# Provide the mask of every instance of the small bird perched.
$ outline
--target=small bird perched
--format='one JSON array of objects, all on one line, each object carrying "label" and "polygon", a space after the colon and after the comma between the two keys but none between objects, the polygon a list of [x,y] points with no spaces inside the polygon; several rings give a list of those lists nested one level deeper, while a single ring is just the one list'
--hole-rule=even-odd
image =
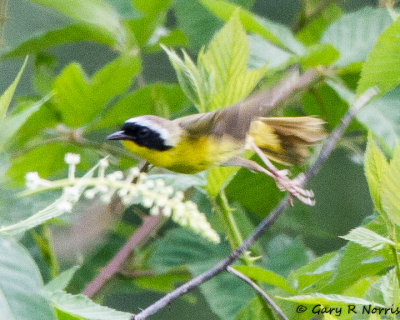
[{"label": "small bird perched", "polygon": [[[324,138],[323,121],[315,117],[308,116],[300,117],[264,117],[268,112],[288,97],[305,83],[311,83],[315,77],[315,71],[310,71],[299,77],[298,73],[293,73],[278,85],[270,90],[258,93],[239,103],[225,108],[210,112],[191,115],[171,120],[151,115],[139,116],[126,120],[120,130],[108,136],[108,140],[122,140],[123,145],[129,150],[153,165],[177,172],[184,173],[196,173],[217,166],[238,166],[247,168],[254,172],[261,172],[273,178],[279,189],[288,191],[290,195],[309,205],[314,205],[313,192],[302,188],[304,175],[300,175],[291,181],[288,177],[288,170],[278,170],[268,159],[285,164],[299,164],[309,155],[308,146],[315,144]],[[251,160],[239,156],[246,150],[253,150],[265,164],[266,168]]]}]

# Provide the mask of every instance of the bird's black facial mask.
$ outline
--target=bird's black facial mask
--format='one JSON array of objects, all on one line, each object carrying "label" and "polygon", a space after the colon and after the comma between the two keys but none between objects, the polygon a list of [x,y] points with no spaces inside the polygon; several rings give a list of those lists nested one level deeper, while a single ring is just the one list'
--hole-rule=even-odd
[{"label": "bird's black facial mask", "polygon": [[150,128],[133,123],[127,122],[121,127],[121,131],[115,133],[110,135],[111,136],[106,137],[111,140],[130,140],[141,146],[156,150],[163,151],[170,149],[172,146],[165,145],[165,140],[161,137],[160,133],[151,129]]}]

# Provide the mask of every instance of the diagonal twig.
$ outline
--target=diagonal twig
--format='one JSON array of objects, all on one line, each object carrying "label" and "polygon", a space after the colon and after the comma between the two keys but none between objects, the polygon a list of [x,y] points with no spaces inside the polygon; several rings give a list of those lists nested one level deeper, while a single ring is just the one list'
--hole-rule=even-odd
[{"label": "diagonal twig", "polygon": [[275,302],[269,297],[265,291],[249,278],[240,272],[229,266],[227,266],[226,269],[227,271],[236,276],[243,281],[250,285],[253,289],[257,291],[257,292],[280,317],[283,320],[289,320],[283,312]]},{"label": "diagonal twig", "polygon": [[[226,269],[230,265],[258,239],[276,220],[280,215],[289,205],[289,197],[285,196],[281,201],[259,225],[255,229],[251,235],[234,251],[226,258],[210,269],[192,279],[166,295],[131,318],[131,320],[142,320],[164,308],[172,301],[208,280]],[[378,92],[376,88],[371,88],[361,95],[341,120],[340,124],[335,128],[327,140],[314,164],[307,172],[305,176],[304,183],[308,181],[311,176],[315,175],[323,163],[329,156],[337,142],[343,134],[350,122],[361,107],[367,104]]]},{"label": "diagonal twig", "polygon": [[85,296],[91,297],[117,272],[119,271],[121,265],[127,258],[134,248],[141,243],[153,233],[151,232],[155,232],[157,226],[160,222],[162,216],[161,212],[158,216],[146,216],[141,226],[128,240],[112,259],[91,282],[88,283],[82,292]]}]

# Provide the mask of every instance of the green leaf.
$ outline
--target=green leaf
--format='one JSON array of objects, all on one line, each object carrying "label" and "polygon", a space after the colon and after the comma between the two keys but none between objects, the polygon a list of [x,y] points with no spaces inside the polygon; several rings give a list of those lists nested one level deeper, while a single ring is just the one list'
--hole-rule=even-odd
[{"label": "green leaf", "polygon": [[265,72],[264,67],[257,70],[246,71],[247,61],[249,57],[248,41],[244,30],[240,22],[238,15],[235,13],[229,21],[213,38],[208,46],[204,55],[200,56],[199,61],[214,78],[215,88],[207,111],[231,105],[241,100],[249,94],[254,88]]},{"label": "green leaf", "polygon": [[104,33],[109,33],[121,47],[125,45],[127,36],[124,28],[120,20],[119,14],[110,6],[106,3],[100,0],[86,0],[88,1],[72,0],[67,1],[61,0],[31,0],[35,2],[55,9],[78,22],[92,25],[94,27],[100,28]]},{"label": "green leaf", "polygon": [[86,296],[82,295],[73,295],[63,291],[57,291],[55,292],[47,292],[48,299],[50,300],[55,307],[67,313],[77,316],[82,317],[88,320],[128,320],[132,318],[133,314],[128,313],[115,310],[95,303]]},{"label": "green leaf", "polygon": [[369,130],[373,132],[375,137],[379,138],[380,143],[387,146],[388,148],[393,149],[396,141],[400,141],[400,115],[397,111],[400,107],[400,88],[397,88],[376,99],[375,99],[359,111],[356,117],[357,117],[358,121],[364,124]]},{"label": "green leaf", "polygon": [[200,112],[205,112],[233,104],[241,100],[249,94],[254,88],[265,72],[265,68],[254,70],[246,71],[248,56],[249,58],[248,41],[238,18],[237,14],[234,14],[227,24],[215,35],[209,44],[205,53],[201,51],[198,58],[198,65],[197,67],[185,51],[183,60],[173,51],[164,48],[177,73],[178,79],[182,89],[188,97],[196,106]]},{"label": "green leaf", "polygon": [[296,290],[292,289],[284,278],[273,272],[268,270],[263,269],[259,267],[245,266],[234,266],[235,269],[247,276],[253,280],[262,282],[282,289],[283,290],[292,294],[296,294]]},{"label": "green leaf", "polygon": [[54,95],[53,101],[56,107],[61,114],[63,122],[68,126],[73,127],[78,127],[84,125],[95,115],[97,111],[95,107],[101,108],[101,106],[93,106],[93,102],[89,85],[83,70],[79,64],[73,63],[66,67],[59,76],[58,76],[53,85]]},{"label": "green leaf", "polygon": [[340,67],[345,67],[353,63],[364,61],[379,35],[391,22],[391,19],[386,10],[382,9],[362,8],[361,10],[343,15],[328,27],[323,34],[320,41],[323,43],[328,43],[334,46],[340,53],[340,58],[336,61],[335,66]]},{"label": "green leaf", "polygon": [[177,20],[178,28],[183,31],[186,36],[187,36],[190,48],[197,52],[203,46],[209,42],[213,35],[223,24],[207,10],[196,0],[177,0],[174,6]]},{"label": "green leaf", "polygon": [[[45,178],[57,174],[57,176],[63,175],[66,170],[66,165],[64,161],[64,155],[69,152],[81,154],[81,162],[78,166],[79,169],[89,169],[94,162],[98,160],[98,155],[91,150],[85,149],[74,145],[54,143],[49,143],[37,147],[21,154],[16,157],[11,159],[11,165],[5,174],[14,181],[13,182],[20,185],[25,181],[24,179],[26,172],[37,171],[40,176]],[[46,157],[42,157],[45,153]]]},{"label": "green leaf", "polygon": [[[323,84],[304,94],[301,99],[302,99],[303,108],[308,115],[316,115],[320,117],[326,121],[328,129],[333,129],[340,123],[341,119],[348,110],[349,103],[347,100],[343,100],[336,90],[335,90],[329,85]],[[352,129],[351,127],[348,129]]]},{"label": "green leaf", "polygon": [[181,273],[175,272],[172,269],[171,272],[163,274],[151,276],[143,276],[135,279],[135,285],[143,289],[167,293],[175,289],[176,285],[179,283],[185,282],[190,280],[190,275],[187,273]]},{"label": "green leaf", "polygon": [[0,138],[1,136],[0,145],[0,151],[4,145],[8,142],[24,124],[30,117],[32,115],[40,109],[40,107],[50,99],[51,95],[48,95],[39,101],[33,104],[29,107],[16,114],[7,117],[2,123],[0,129]]},{"label": "green leaf", "polygon": [[264,306],[260,303],[260,298],[256,297],[251,300],[250,301],[245,307],[241,308],[236,317],[235,320],[261,320],[270,319],[268,314],[265,311],[265,310]]},{"label": "green leaf", "polygon": [[300,267],[308,262],[310,258],[310,254],[304,244],[299,237],[293,238],[282,234],[275,237],[269,241],[266,247],[267,256],[267,260],[265,266],[267,269],[277,273],[285,277],[290,273],[290,271]]},{"label": "green leaf", "polygon": [[293,61],[295,56],[276,46],[268,42],[258,35],[248,35],[249,47],[250,54],[248,64],[249,69],[254,69],[262,67],[267,66],[269,72],[272,69],[284,69]]},{"label": "green leaf", "polygon": [[332,23],[340,17],[342,13],[342,9],[334,3],[329,3],[326,9],[321,12],[316,18],[311,21],[296,34],[296,38],[306,45],[311,45],[317,43],[325,29]]},{"label": "green leaf", "polygon": [[364,167],[365,175],[367,179],[370,192],[372,199],[376,209],[381,213],[383,213],[383,208],[382,210],[380,191],[381,193],[381,184],[384,173],[387,169],[388,165],[386,158],[376,145],[373,139],[371,133],[368,136],[367,148],[366,149],[364,161]]},{"label": "green leaf", "polygon": [[[165,234],[164,238],[158,241],[154,252],[150,259],[150,265],[158,272],[166,272],[169,268],[187,266],[192,275],[196,275],[209,269],[229,254],[229,247],[224,243],[217,245],[213,245],[205,241],[191,231],[179,228],[171,230]],[[224,273],[212,278],[201,286],[200,289],[215,314],[225,319],[233,319],[238,311],[246,304],[248,300],[254,296],[254,292],[240,280],[230,274]]]},{"label": "green leaf", "polygon": [[72,24],[74,25],[69,25],[60,29],[48,31],[31,38],[28,40],[23,42],[16,47],[2,54],[4,58],[11,58],[24,56],[28,54],[36,54],[42,52],[48,48],[63,44],[82,41],[91,41],[110,46],[115,46],[115,40],[108,33],[100,32],[102,31],[85,24]]},{"label": "green leaf", "polygon": [[225,21],[228,21],[237,9],[239,13],[240,21],[245,29],[250,32],[258,34],[270,42],[281,48],[300,54],[305,50],[301,43],[296,40],[290,30],[285,26],[257,16],[242,8],[226,1],[216,0],[200,0],[201,3],[218,17]]},{"label": "green leaf", "polygon": [[0,97],[0,123],[6,116],[6,114],[14,94],[16,88],[28,61],[28,57],[26,57],[22,66],[16,77],[12,83]]},{"label": "green leaf", "polygon": [[387,238],[383,237],[376,233],[368,229],[362,227],[358,227],[351,230],[348,234],[344,236],[339,236],[346,240],[351,241],[360,245],[364,247],[369,248],[372,250],[377,251],[381,250],[385,245],[396,245],[393,241]]},{"label": "green leaf", "polygon": [[145,1],[141,0],[133,0],[132,2],[141,14],[140,18],[129,21],[129,25],[132,32],[134,33],[135,39],[138,43],[139,46],[144,47],[149,42],[151,42],[151,38],[157,33],[157,28],[163,25],[166,18],[166,13],[171,3],[171,0],[164,0],[160,1],[154,0]]},{"label": "green leaf", "polygon": [[13,239],[0,237],[0,250],[2,254],[0,256],[0,318],[10,320],[28,319],[33,320],[55,320],[56,318],[53,310],[42,294],[42,288],[43,284],[39,270],[33,259],[28,253],[26,249]]},{"label": "green leaf", "polygon": [[305,54],[299,57],[299,61],[304,68],[314,67],[320,65],[327,66],[333,63],[337,60],[339,56],[339,52],[331,45],[327,44],[317,44],[307,48]]},{"label": "green leaf", "polygon": [[313,291],[318,290],[319,286],[324,285],[324,283],[328,282],[332,275],[335,270],[340,254],[336,252],[332,252],[323,255],[315,259],[309,263],[291,272],[286,281],[296,287],[299,291],[303,291],[307,292],[311,289]]},{"label": "green leaf", "polygon": [[88,80],[86,75],[79,64],[74,63],[66,67],[56,79],[53,85],[53,89],[55,94],[53,101],[56,107],[60,113],[63,121],[68,126],[73,127],[77,127],[85,125],[102,111],[109,100],[113,97],[124,92],[130,86],[132,79],[140,70],[140,62],[138,58],[133,56],[123,55],[106,65],[93,76],[91,81]]},{"label": "green leaf", "polygon": [[[66,201],[65,197],[62,194],[61,196],[45,208],[41,210],[29,217],[14,224],[0,227],[0,234],[11,235],[16,235],[22,233],[39,225],[51,219],[58,217],[66,212],[63,205]],[[92,177],[95,171],[99,165],[99,163],[93,167],[82,177],[79,180],[74,186],[77,191],[77,198],[78,200],[85,188],[81,186],[83,186],[86,180]],[[72,202],[69,199],[68,202]]]},{"label": "green leaf", "polygon": [[327,306],[325,305],[343,304],[347,305],[351,304],[360,305],[373,305],[383,307],[382,305],[374,302],[359,298],[346,296],[335,294],[330,294],[312,293],[314,294],[291,296],[293,297],[277,297],[284,300],[291,301],[299,303],[317,305],[322,305]]},{"label": "green leaf", "polygon": [[167,49],[166,47],[162,46],[163,50],[167,53],[168,57],[176,72],[179,83],[183,91],[189,99],[190,99],[200,112],[206,112],[206,108],[209,103],[210,95],[214,90],[211,75],[208,74],[201,64],[198,68],[188,54],[184,50],[183,52],[184,58],[182,59],[172,50]]},{"label": "green leaf", "polygon": [[[226,188],[226,194],[229,199],[233,199],[248,210],[260,216],[265,216],[278,202],[282,197],[282,192],[279,191],[272,179],[263,174],[253,173],[247,169],[241,168],[234,176]],[[252,156],[251,160],[259,161],[256,156]],[[246,189],[246,193],[242,191]]]},{"label": "green leaf", "polygon": [[178,84],[161,83],[163,82],[148,85],[131,93],[126,95],[118,101],[115,105],[111,107],[94,127],[93,129],[105,128],[115,126],[119,126],[131,117],[147,114],[156,114],[168,118],[174,113],[187,105],[187,100]]},{"label": "green leaf", "polygon": [[101,69],[95,73],[91,79],[91,85],[92,95],[95,99],[96,103],[102,105],[107,103],[114,96],[124,93],[131,85],[133,77],[139,73],[141,69],[140,59],[138,57],[130,55],[121,55],[106,65]]},{"label": "green leaf", "polygon": [[212,197],[216,197],[220,191],[220,190],[225,188],[229,183],[240,168],[238,167],[215,167],[207,170],[207,184],[206,189],[208,194]]},{"label": "green leaf", "polygon": [[57,320],[86,320],[80,317],[76,317],[70,314],[64,312],[56,308]]},{"label": "green leaf", "polygon": [[398,306],[400,302],[400,293],[399,282],[397,278],[396,272],[396,268],[394,268],[389,271],[388,271],[386,275],[382,277],[382,283],[380,287],[381,291],[383,295],[385,305],[388,306]]},{"label": "green leaf", "polygon": [[383,174],[381,182],[381,190],[380,194],[381,198],[381,204],[384,211],[388,216],[394,224],[400,225],[400,147],[396,144],[393,154],[392,158],[389,165]]},{"label": "green leaf", "polygon": [[388,27],[379,37],[364,63],[360,79],[356,93],[360,94],[369,88],[375,86],[379,88],[382,95],[396,87],[400,82],[400,19],[398,19]]},{"label": "green leaf", "polygon": [[69,269],[68,269],[60,274],[55,278],[48,282],[44,288],[45,290],[49,292],[53,292],[65,289],[67,285],[68,285],[75,273],[79,268],[80,267],[75,266]]},{"label": "green leaf", "polygon": [[[318,286],[313,290],[328,293],[339,293],[349,287],[360,279],[369,277],[377,274],[389,266],[393,265],[393,259],[391,251],[387,248],[384,248],[378,252],[376,252],[352,242],[349,242],[338,257],[334,269],[333,277]],[[380,223],[372,222],[367,225],[363,226],[374,232],[381,235],[385,235],[386,231],[386,227]]]}]

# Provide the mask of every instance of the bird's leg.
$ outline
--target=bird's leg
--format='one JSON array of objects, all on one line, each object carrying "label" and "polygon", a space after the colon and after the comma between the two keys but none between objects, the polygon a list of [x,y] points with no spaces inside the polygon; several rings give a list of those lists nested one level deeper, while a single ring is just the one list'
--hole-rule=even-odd
[{"label": "bird's leg", "polygon": [[261,172],[274,179],[278,187],[282,191],[287,190],[292,198],[291,198],[291,203],[293,198],[297,198],[302,202],[308,205],[314,205],[314,200],[312,199],[314,195],[311,190],[305,190],[302,186],[304,182],[304,174],[299,174],[296,178],[292,180],[288,178],[289,170],[278,170],[267,158],[257,146],[256,147],[255,152],[259,155],[268,168],[268,170],[254,161],[237,157],[235,157],[223,164],[226,166],[239,166],[244,167],[254,172]]},{"label": "bird's leg", "polygon": [[314,197],[313,191],[304,189],[303,186],[305,177],[303,173],[299,174],[297,177],[292,180],[288,178],[289,170],[278,170],[271,162],[258,146],[252,141],[250,143],[251,148],[253,149],[269,170],[269,173],[272,173],[274,179],[278,187],[282,191],[287,190],[291,196],[296,198],[306,204],[314,206],[315,202],[312,198]]}]

